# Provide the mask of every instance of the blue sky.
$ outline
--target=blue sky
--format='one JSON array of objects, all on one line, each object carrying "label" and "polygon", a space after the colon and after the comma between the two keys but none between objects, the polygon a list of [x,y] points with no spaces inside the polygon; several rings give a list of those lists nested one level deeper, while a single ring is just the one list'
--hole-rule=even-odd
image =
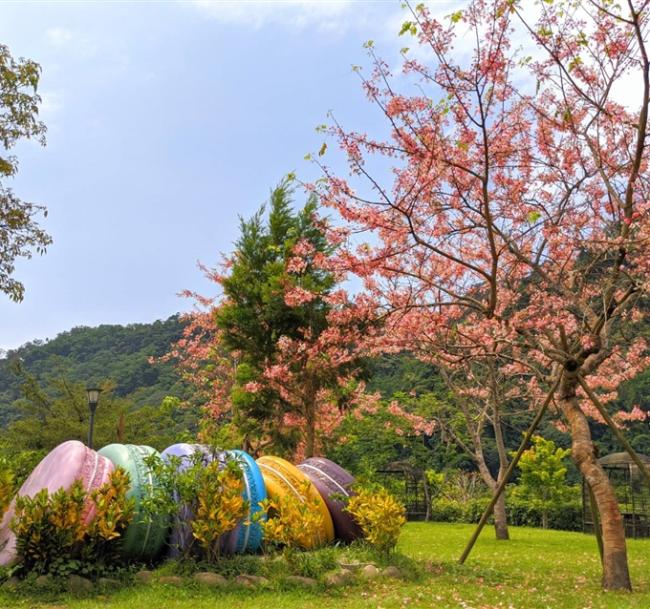
[{"label": "blue sky", "polygon": [[265,199],[271,187],[291,170],[311,180],[316,170],[302,157],[319,148],[323,138],[313,128],[324,121],[330,108],[345,125],[371,131],[382,123],[364,97],[351,65],[368,63],[361,43],[371,38],[390,59],[405,42],[396,35],[406,14],[398,2],[385,2],[329,2],[209,3],[205,2],[77,3],[0,3],[0,41],[8,45],[14,55],[32,58],[42,65],[43,118],[49,127],[45,149],[31,143],[19,145],[20,172],[11,185],[22,198],[46,205],[50,214],[43,224],[55,239],[47,254],[19,264],[16,275],[26,284],[26,299],[18,305],[0,296],[0,348],[13,348],[29,340],[50,338],[74,326],[151,321],[188,308],[191,304],[176,295],[185,288],[209,294],[213,288],[196,267],[197,260],[212,265],[237,237],[239,213],[248,217]]}]

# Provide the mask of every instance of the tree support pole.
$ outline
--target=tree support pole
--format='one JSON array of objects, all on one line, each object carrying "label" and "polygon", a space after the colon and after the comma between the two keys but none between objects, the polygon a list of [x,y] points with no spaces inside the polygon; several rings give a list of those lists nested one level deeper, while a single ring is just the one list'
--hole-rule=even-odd
[{"label": "tree support pole", "polygon": [[594,531],[597,541],[601,562],[603,562],[604,549],[602,537],[602,531],[600,527],[600,520],[595,498],[593,491],[588,483],[585,479],[583,483],[587,486],[594,529]]},{"label": "tree support pole", "polygon": [[577,379],[580,385],[597,409],[620,443],[628,453],[641,472],[649,486],[650,484],[650,472],[645,463],[641,460],[636,452],[630,444],[598,398],[586,383],[587,382],[578,374]]},{"label": "tree support pole", "polygon": [[484,526],[492,513],[496,503],[502,493],[521,457],[543,417],[562,378],[561,373],[546,397],[544,401],[527,431],[517,452],[511,462],[502,479],[495,490],[492,498],[485,510],[474,532],[460,558],[458,563],[463,564],[471,552]]}]

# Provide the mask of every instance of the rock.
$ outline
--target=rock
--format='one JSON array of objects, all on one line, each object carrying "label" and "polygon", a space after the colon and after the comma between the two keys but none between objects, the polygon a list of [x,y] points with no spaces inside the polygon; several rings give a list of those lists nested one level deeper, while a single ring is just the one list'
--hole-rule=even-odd
[{"label": "rock", "polygon": [[159,583],[167,585],[179,586],[183,584],[183,578],[179,576],[170,575],[168,576],[163,576],[158,579]]},{"label": "rock", "polygon": [[361,569],[360,573],[362,578],[367,579],[373,579],[379,576],[380,572],[376,566],[372,564],[368,564]]},{"label": "rock", "polygon": [[312,587],[316,586],[318,582],[312,578],[294,575],[286,578],[285,582],[295,585],[305,587]]},{"label": "rock", "polygon": [[252,575],[246,575],[242,574],[237,576],[234,581],[239,585],[249,588],[257,587],[258,586],[262,586],[268,583],[268,580],[264,577]]},{"label": "rock", "polygon": [[382,575],[386,577],[399,578],[402,576],[402,573],[398,567],[394,566],[389,566],[385,568],[384,568],[382,572]]},{"label": "rock", "polygon": [[211,572],[200,572],[193,575],[193,580],[199,584],[211,587],[221,587],[227,585],[228,581],[225,577],[219,574]]},{"label": "rock", "polygon": [[15,591],[19,588],[21,581],[18,577],[12,576],[3,583],[2,588],[3,590],[11,592]]},{"label": "rock", "polygon": [[139,583],[150,583],[153,578],[153,572],[148,570],[140,570],[135,575],[135,581]]},{"label": "rock", "polygon": [[34,587],[42,589],[50,586],[53,580],[51,576],[47,575],[40,575],[35,579],[34,583]]},{"label": "rock", "polygon": [[78,575],[70,575],[67,579],[67,586],[68,591],[74,593],[85,592],[89,592],[93,590],[94,586],[92,581],[88,579]]},{"label": "rock", "polygon": [[100,587],[105,588],[115,588],[120,586],[121,582],[116,579],[104,577],[100,577],[97,582]]},{"label": "rock", "polygon": [[352,572],[348,570],[340,570],[332,572],[326,574],[324,578],[324,582],[329,586],[339,586],[344,585],[351,582],[354,578]]},{"label": "rock", "polygon": [[340,568],[349,571],[356,571],[362,568],[365,565],[357,561],[347,562],[346,563],[345,559],[340,559],[338,562]]}]

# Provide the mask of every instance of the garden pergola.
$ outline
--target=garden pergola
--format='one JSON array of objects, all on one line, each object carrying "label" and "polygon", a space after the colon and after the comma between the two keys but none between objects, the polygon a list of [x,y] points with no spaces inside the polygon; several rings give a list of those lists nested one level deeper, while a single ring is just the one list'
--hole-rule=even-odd
[{"label": "garden pergola", "polygon": [[[650,486],[643,476],[638,466],[627,452],[619,452],[602,457],[599,461],[614,486],[621,512],[623,516],[626,537],[636,538],[641,537],[650,537]],[[591,506],[589,490],[583,479],[582,486],[583,508],[583,528],[585,532],[592,533],[596,532],[594,525],[595,520]],[[650,457],[638,454],[639,459],[650,468]]]},{"label": "garden pergola", "polygon": [[403,503],[406,509],[407,520],[423,520],[428,521],[430,517],[430,495],[426,477],[422,469],[415,468],[405,461],[395,461],[387,465],[382,469],[376,472],[381,478],[385,487],[390,489]]}]

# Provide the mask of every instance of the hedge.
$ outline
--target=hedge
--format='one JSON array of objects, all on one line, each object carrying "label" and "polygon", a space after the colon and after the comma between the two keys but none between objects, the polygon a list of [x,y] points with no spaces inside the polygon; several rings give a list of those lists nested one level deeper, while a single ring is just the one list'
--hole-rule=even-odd
[{"label": "hedge", "polygon": [[[463,502],[442,498],[437,498],[432,501],[431,520],[441,522],[454,522],[477,523],[490,500],[489,496]],[[553,507],[548,514],[548,526],[552,529],[575,531],[583,531],[582,514],[582,506],[580,500],[573,500]],[[523,501],[513,498],[507,500],[506,505],[508,524],[518,526],[541,527],[542,519],[542,511]]]}]

